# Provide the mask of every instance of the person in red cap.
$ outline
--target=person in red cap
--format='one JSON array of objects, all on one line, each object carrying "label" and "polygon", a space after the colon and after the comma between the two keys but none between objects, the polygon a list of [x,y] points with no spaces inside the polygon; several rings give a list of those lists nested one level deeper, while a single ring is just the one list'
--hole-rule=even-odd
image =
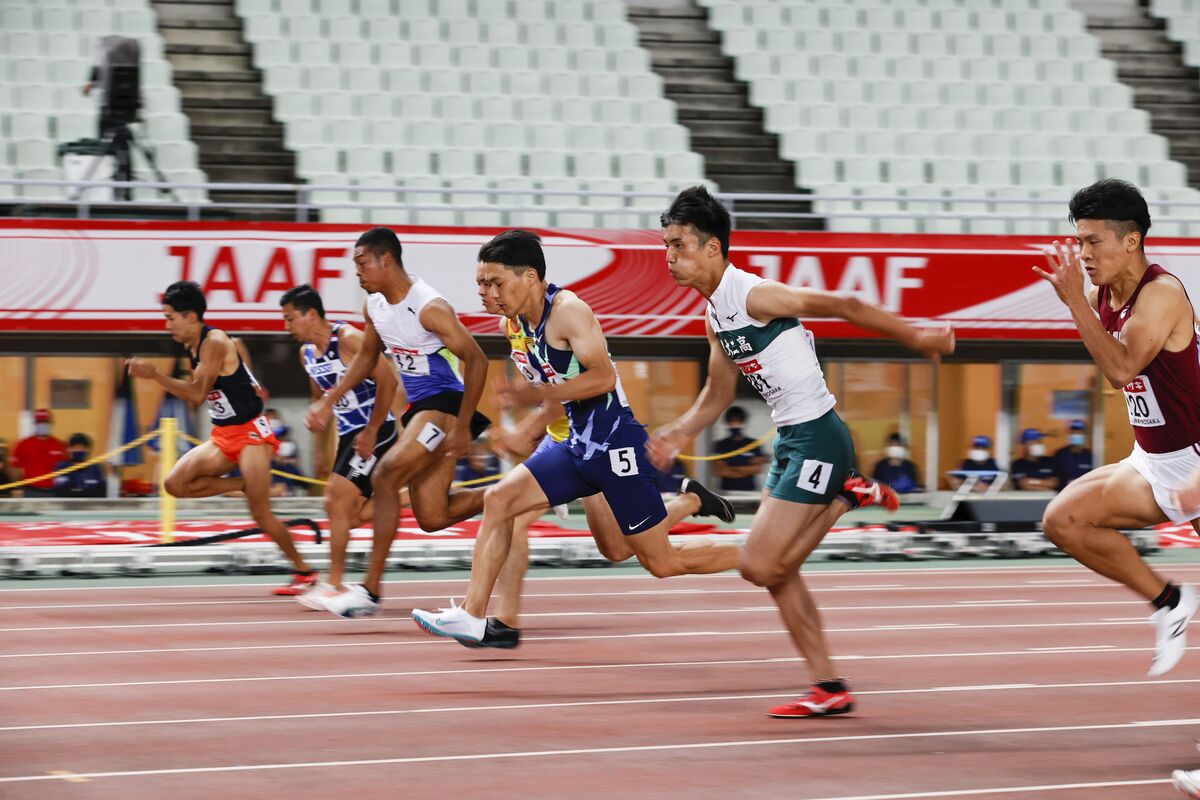
[{"label": "person in red cap", "polygon": [[[67,458],[67,444],[51,435],[51,412],[47,409],[38,409],[34,412],[35,430],[34,435],[22,439],[17,442],[11,454],[11,465],[17,474],[18,479],[34,477],[52,472],[57,464]],[[49,478],[26,486],[23,489],[25,497],[53,496],[53,480]]]}]

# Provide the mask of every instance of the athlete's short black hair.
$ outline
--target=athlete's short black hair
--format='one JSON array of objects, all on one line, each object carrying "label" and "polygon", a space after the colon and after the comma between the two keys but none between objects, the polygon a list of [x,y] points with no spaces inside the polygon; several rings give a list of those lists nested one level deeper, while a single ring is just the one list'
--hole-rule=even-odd
[{"label": "athlete's short black hair", "polygon": [[737,406],[731,406],[726,412],[724,416],[724,422],[728,425],[736,420],[744,423],[747,419],[748,415],[744,408]]},{"label": "athlete's short black hair", "polygon": [[728,258],[732,224],[729,212],[718,200],[710,195],[706,187],[699,185],[691,187],[680,192],[670,206],[660,217],[660,223],[664,228],[670,225],[689,225],[696,230],[702,244],[714,237],[718,239],[723,257]]},{"label": "athlete's short black hair", "polygon": [[323,302],[318,292],[308,284],[301,284],[286,291],[280,299],[280,306],[291,305],[303,315],[313,308],[321,318],[325,317]]},{"label": "athlete's short black hair", "polygon": [[194,312],[199,320],[203,319],[207,306],[205,297],[200,286],[195,281],[178,281],[167,287],[162,296],[162,304],[170,306],[176,313]]},{"label": "athlete's short black hair", "polygon": [[390,253],[398,265],[403,265],[402,256],[402,247],[398,236],[392,229],[381,226],[377,226],[361,234],[356,243],[355,248],[360,247],[377,256],[381,256],[385,253]]},{"label": "athlete's short black hair", "polygon": [[1072,224],[1085,219],[1102,221],[1121,238],[1135,231],[1140,234],[1140,247],[1144,248],[1144,239],[1152,224],[1147,202],[1137,187],[1130,183],[1119,179],[1105,179],[1077,191],[1070,201],[1068,219]]},{"label": "athlete's short black hair", "polygon": [[514,271],[533,269],[537,273],[539,280],[545,280],[546,265],[540,237],[537,233],[522,229],[511,229],[498,234],[480,248],[477,260],[482,263],[499,263]]}]

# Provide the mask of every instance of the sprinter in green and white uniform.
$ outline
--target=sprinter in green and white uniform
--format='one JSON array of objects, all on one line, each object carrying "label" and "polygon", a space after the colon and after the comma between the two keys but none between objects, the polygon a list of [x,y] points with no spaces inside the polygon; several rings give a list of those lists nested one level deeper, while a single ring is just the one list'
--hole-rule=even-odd
[{"label": "sprinter in green and white uniform", "polygon": [[740,570],[746,579],[769,590],[798,650],[807,661],[812,687],[796,701],[770,709],[774,717],[799,718],[845,713],[853,709],[853,696],[834,670],[818,611],[801,577],[800,567],[842,514],[851,508],[878,503],[894,511],[898,500],[889,487],[853,472],[854,452],[849,432],[834,409],[835,399],[825,384],[811,336],[797,318],[834,317],[884,334],[934,359],[954,351],[954,335],[949,327],[917,329],[890,313],[849,295],[789,286],[755,276],[728,263],[731,216],[702,186],[683,191],[661,217],[668,269],[678,284],[697,290],[710,302],[705,326],[710,345],[708,378],[696,401],[684,415],[658,432],[647,446],[651,461],[661,469],[700,432],[712,424],[733,400],[739,371],[769,404],[778,431],[771,470],[742,555]]}]

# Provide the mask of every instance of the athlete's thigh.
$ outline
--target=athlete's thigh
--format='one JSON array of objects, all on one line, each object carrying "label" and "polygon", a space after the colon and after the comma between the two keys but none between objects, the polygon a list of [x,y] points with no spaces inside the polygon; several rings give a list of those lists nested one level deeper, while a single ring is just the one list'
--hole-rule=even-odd
[{"label": "athlete's thigh", "polygon": [[411,478],[408,483],[411,507],[419,518],[431,512],[445,511],[448,505],[450,491],[456,468],[456,460],[443,457],[430,464],[428,468]]},{"label": "athlete's thigh", "polygon": [[821,519],[829,509],[827,505],[799,503],[768,496],[763,499],[755,515],[743,551],[743,560],[749,563],[764,564],[779,564],[787,573],[797,569],[828,533],[828,527]]},{"label": "athlete's thigh", "polygon": [[213,441],[206,441],[185,453],[175,464],[169,474],[184,480],[189,480],[200,477],[217,477],[225,474],[232,470],[237,465],[226,457]]},{"label": "athlete's thigh", "polygon": [[251,445],[243,448],[239,455],[238,465],[245,482],[245,492],[248,499],[251,503],[269,498],[271,479],[270,471],[273,448],[267,445]]},{"label": "athlete's thigh", "polygon": [[380,459],[376,467],[376,473],[400,475],[402,483],[407,484],[417,475],[424,472],[435,463],[435,459],[448,460],[443,458],[443,445],[445,438],[445,431],[455,418],[451,414],[430,410],[424,410],[417,413],[399,433],[397,441]]},{"label": "athlete's thigh", "polygon": [[1115,463],[1098,468],[1067,485],[1048,505],[1045,514],[1048,519],[1065,519],[1072,522],[1082,522],[1101,527],[1125,528],[1142,527],[1166,521],[1166,516],[1156,502],[1151,484],[1135,469],[1127,463]]},{"label": "athlete's thigh", "polygon": [[586,520],[590,531],[604,553],[622,553],[626,559],[632,552],[607,500],[602,494],[596,494],[582,499]]}]

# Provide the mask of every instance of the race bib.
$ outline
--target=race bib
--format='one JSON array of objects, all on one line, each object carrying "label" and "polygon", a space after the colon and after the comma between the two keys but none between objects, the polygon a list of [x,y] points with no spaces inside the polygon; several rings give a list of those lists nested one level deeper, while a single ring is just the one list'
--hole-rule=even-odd
[{"label": "race bib", "polygon": [[346,393],[334,403],[334,411],[344,412],[359,408],[359,403],[357,393],[353,390]]},{"label": "race bib", "polygon": [[518,351],[513,351],[510,356],[524,379],[530,383],[537,384],[542,382],[540,374],[529,362],[528,358],[525,353]]},{"label": "race bib", "polygon": [[226,394],[222,390],[213,389],[208,394],[206,398],[206,402],[210,418],[214,420],[222,420],[232,418],[237,415],[234,409]]},{"label": "race bib", "polygon": [[378,458],[373,455],[364,460],[359,454],[355,453],[349,463],[351,478],[356,475],[369,475]]},{"label": "race bib", "polygon": [[392,355],[398,370],[403,375],[418,376],[429,375],[430,371],[428,357],[418,351],[399,348],[393,348]]},{"label": "race bib", "polygon": [[774,382],[758,358],[753,358],[743,361],[735,362],[743,375],[751,385],[766,400],[770,399],[781,391],[781,387]]},{"label": "race bib", "polygon": [[441,443],[445,437],[445,432],[433,423],[427,422],[416,439],[430,452],[433,452]]},{"label": "race bib", "polygon": [[262,437],[264,439],[268,439],[273,433],[270,423],[266,417],[261,415],[252,420],[257,431]]},{"label": "race bib", "polygon": [[1165,425],[1165,420],[1148,377],[1144,375],[1140,375],[1124,387],[1124,392],[1130,424],[1136,427],[1157,427]]}]

